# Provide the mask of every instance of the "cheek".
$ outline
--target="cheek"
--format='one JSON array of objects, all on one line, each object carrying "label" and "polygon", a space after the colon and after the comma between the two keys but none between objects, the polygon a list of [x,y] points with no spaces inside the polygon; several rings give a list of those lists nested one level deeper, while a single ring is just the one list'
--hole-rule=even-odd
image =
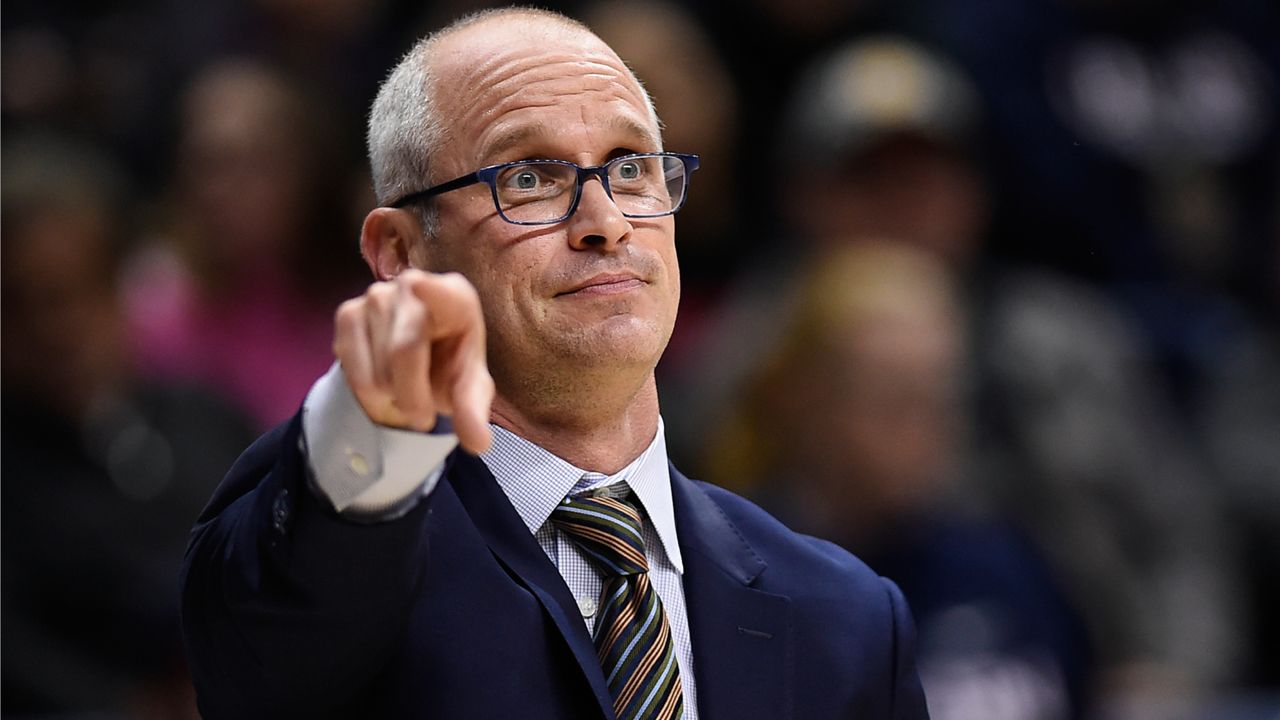
[{"label": "cheek", "polygon": [[678,303],[681,296],[681,282],[678,256],[673,246],[667,253],[666,262],[667,271],[672,288],[672,297]]},{"label": "cheek", "polygon": [[650,246],[658,254],[665,273],[668,286],[668,294],[673,304],[677,306],[681,295],[681,282],[678,255],[676,248],[674,217],[663,218],[668,223],[661,233],[656,234]]},{"label": "cheek", "polygon": [[510,297],[504,289],[518,269],[518,261],[515,257],[521,249],[499,233],[504,227],[494,225],[472,211],[474,203],[461,202],[448,205],[442,203],[439,215],[450,219],[439,223],[437,236],[424,242],[428,269],[434,272],[458,272],[467,278],[477,290],[484,304],[497,303]]},{"label": "cheek", "polygon": [[537,279],[541,276],[542,266],[537,255],[517,245],[497,253],[475,253],[464,273],[475,286],[480,296],[486,320],[493,330],[501,330],[502,335],[513,338],[520,334],[520,328],[536,324],[544,319],[547,309],[537,302]]}]

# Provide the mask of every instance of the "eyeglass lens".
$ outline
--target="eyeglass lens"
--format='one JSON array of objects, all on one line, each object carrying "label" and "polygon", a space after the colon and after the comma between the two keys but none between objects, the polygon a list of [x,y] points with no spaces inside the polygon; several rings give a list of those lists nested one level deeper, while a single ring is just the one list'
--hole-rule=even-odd
[{"label": "eyeglass lens", "polygon": [[[511,221],[528,223],[554,221],[564,218],[571,209],[577,189],[577,171],[574,166],[561,163],[533,161],[508,166],[495,176],[494,185],[499,208],[504,216]],[[679,207],[686,191],[687,175],[684,162],[678,157],[652,155],[619,158],[607,164],[608,188],[615,203],[623,214],[630,217],[651,217],[669,214]]]}]

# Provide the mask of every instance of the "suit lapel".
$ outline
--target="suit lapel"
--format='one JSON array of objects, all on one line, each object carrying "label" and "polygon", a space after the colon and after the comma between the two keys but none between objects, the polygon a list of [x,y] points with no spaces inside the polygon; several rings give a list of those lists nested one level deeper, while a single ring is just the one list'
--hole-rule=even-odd
[{"label": "suit lapel", "polygon": [[612,703],[592,641],[577,605],[563,578],[529,531],[488,469],[479,459],[459,451],[453,454],[452,466],[446,474],[455,492],[495,556],[514,576],[538,598],[570,648],[595,695],[603,716],[613,719]]},{"label": "suit lapel", "polygon": [[751,586],[766,566],[707,493],[672,467],[671,472],[677,529],[685,561],[684,585],[694,658],[700,720],[717,720],[748,717],[791,718],[792,664],[790,598],[757,590]]}]

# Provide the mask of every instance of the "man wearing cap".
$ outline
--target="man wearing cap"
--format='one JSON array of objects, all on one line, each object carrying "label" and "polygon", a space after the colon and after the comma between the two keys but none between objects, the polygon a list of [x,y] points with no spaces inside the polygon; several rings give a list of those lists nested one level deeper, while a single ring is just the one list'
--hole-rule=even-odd
[{"label": "man wearing cap", "polygon": [[672,217],[684,200],[697,157],[662,152],[658,121],[646,93],[618,57],[582,25],[553,13],[516,8],[471,16],[420,42],[383,83],[370,118],[369,149],[380,206],[366,217],[360,247],[378,282],[336,312],[334,369],[316,383],[296,418],[256,442],[233,468],[195,528],[184,574],[184,627],[201,710],[206,718],[299,716],[463,718],[926,718],[915,667],[911,618],[898,589],[831,544],[793,533],[744,499],[686,478],[668,464],[653,372],[674,324],[680,289]]}]

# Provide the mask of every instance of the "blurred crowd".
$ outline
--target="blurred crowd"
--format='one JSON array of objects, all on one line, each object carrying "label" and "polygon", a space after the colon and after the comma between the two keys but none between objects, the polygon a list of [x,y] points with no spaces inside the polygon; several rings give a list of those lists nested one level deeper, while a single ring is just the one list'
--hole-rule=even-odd
[{"label": "blurred crowd", "polygon": [[[672,459],[687,472],[748,494],[794,527],[841,543],[902,587],[917,617],[921,676],[936,720],[1276,719],[1280,708],[1280,9],[1266,0],[686,0],[548,3],[587,22],[630,63],[656,100],[668,149],[701,154],[703,164],[677,222],[683,284],[681,319],[658,373]],[[356,247],[361,218],[372,205],[361,127],[380,78],[419,35],[483,3],[392,0],[143,0],[128,2],[9,0],[1,8],[2,233],[2,714],[16,718],[184,718],[195,714],[177,630],[177,574],[188,528],[227,467],[256,434],[288,418],[331,360],[331,312],[368,281]]]}]

